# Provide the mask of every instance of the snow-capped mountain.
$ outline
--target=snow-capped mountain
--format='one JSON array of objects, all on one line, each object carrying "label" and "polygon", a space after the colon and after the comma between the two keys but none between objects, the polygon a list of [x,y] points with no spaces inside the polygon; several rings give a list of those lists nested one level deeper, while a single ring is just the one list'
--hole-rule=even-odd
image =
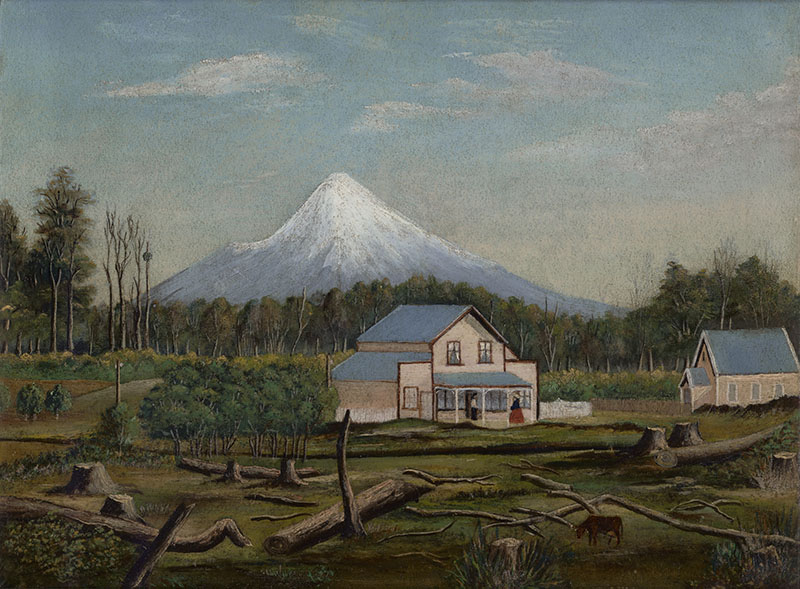
[{"label": "snow-capped mountain", "polygon": [[433,276],[442,281],[463,282],[482,287],[502,297],[515,296],[544,307],[545,297],[551,310],[557,304],[561,312],[601,315],[612,307],[596,301],[569,297],[541,288],[511,273],[498,264],[475,255],[418,227],[410,220],[385,204],[364,187],[344,173],[336,173],[329,176],[311,195],[296,213],[270,238],[258,242],[229,244],[158,285],[153,292],[153,297],[163,303],[178,300],[186,302],[201,298],[208,300],[224,296],[230,303],[241,303],[266,296],[281,300],[289,296],[301,294],[304,286],[308,293],[326,292],[335,287],[346,290],[359,281],[368,283],[375,279],[388,278],[392,284],[398,284],[415,275]]}]

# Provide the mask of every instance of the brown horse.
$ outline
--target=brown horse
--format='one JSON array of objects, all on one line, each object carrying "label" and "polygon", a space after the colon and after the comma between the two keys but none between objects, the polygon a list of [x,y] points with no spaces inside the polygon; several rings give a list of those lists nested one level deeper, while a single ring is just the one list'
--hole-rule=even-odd
[{"label": "brown horse", "polygon": [[616,516],[606,516],[590,515],[587,519],[580,524],[576,529],[578,539],[581,539],[584,532],[588,532],[590,545],[596,545],[598,533],[605,533],[609,534],[609,546],[614,535],[617,540],[617,545],[619,545],[622,537],[622,521],[620,517]]}]

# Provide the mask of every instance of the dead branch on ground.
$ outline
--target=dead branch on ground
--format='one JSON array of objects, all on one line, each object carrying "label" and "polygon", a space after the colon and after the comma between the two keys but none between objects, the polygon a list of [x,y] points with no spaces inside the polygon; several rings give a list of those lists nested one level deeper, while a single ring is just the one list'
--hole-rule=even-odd
[{"label": "dead branch on ground", "polygon": [[532,474],[522,474],[520,479],[531,483],[541,488],[549,490],[557,490],[570,491],[574,488],[571,485],[565,484]]},{"label": "dead branch on ground", "polygon": [[299,513],[295,513],[284,515],[271,515],[267,514],[256,516],[250,518],[251,521],[279,521],[291,519],[298,517],[305,516],[310,516],[313,514],[301,512],[297,512]]},{"label": "dead branch on ground", "polygon": [[417,477],[437,486],[442,484],[459,483],[471,483],[488,486],[494,485],[495,483],[486,481],[491,478],[496,478],[500,475],[493,474],[476,477],[446,477],[438,476],[428,472],[416,469],[405,469],[402,474]]},{"label": "dead branch on ground", "polygon": [[436,530],[426,531],[418,531],[394,534],[380,540],[375,544],[379,544],[389,540],[401,537],[408,537],[427,536],[434,535],[442,533],[451,527],[456,522],[454,520],[442,528]]},{"label": "dead branch on ground", "polygon": [[294,499],[289,497],[274,495],[266,495],[258,493],[256,494],[250,494],[245,496],[245,499],[268,502],[278,504],[301,507],[314,506],[318,505],[318,502],[313,501]]}]

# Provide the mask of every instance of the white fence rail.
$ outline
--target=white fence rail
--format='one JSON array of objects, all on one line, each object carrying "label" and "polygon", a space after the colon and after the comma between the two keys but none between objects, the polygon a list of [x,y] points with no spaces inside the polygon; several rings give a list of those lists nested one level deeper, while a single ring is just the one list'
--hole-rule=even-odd
[{"label": "white fence rail", "polygon": [[550,402],[540,402],[540,410],[539,419],[548,419],[569,418],[586,417],[592,415],[592,402],[571,402],[558,399],[556,401]]}]

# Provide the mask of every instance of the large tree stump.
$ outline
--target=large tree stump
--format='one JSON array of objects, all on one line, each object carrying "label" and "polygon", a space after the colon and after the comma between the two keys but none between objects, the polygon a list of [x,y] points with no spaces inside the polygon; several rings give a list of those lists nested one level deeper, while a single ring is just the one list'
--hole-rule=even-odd
[{"label": "large tree stump", "polygon": [[637,444],[630,449],[630,454],[634,456],[641,456],[662,450],[668,449],[665,433],[665,429],[661,427],[647,427],[641,437]]},{"label": "large tree stump", "polygon": [[495,562],[499,559],[503,564],[503,570],[512,574],[516,572],[520,564],[522,551],[524,544],[522,540],[514,538],[501,538],[490,543],[488,554],[490,562]]},{"label": "large tree stump", "polygon": [[59,491],[67,494],[90,495],[108,495],[116,493],[120,487],[114,483],[108,474],[103,464],[99,462],[94,463],[83,463],[74,465],[70,482]]},{"label": "large tree stump", "polygon": [[798,472],[797,455],[791,452],[782,452],[774,454],[771,458],[771,471],[777,476],[797,477]]},{"label": "large tree stump", "polygon": [[107,497],[100,511],[101,514],[119,518],[144,524],[147,523],[137,514],[132,497],[128,495],[120,494],[114,494]]},{"label": "large tree stump", "polygon": [[699,445],[704,443],[699,431],[699,422],[691,423],[687,422],[675,424],[667,443],[671,447],[682,447]]},{"label": "large tree stump", "polygon": [[280,485],[286,485],[301,486],[308,484],[302,480],[298,474],[295,467],[295,460],[290,458],[283,458],[281,461],[280,473],[276,481]]},{"label": "large tree stump", "polygon": [[221,479],[225,482],[231,482],[242,483],[243,481],[241,470],[240,466],[236,460],[228,460],[225,473]]}]

